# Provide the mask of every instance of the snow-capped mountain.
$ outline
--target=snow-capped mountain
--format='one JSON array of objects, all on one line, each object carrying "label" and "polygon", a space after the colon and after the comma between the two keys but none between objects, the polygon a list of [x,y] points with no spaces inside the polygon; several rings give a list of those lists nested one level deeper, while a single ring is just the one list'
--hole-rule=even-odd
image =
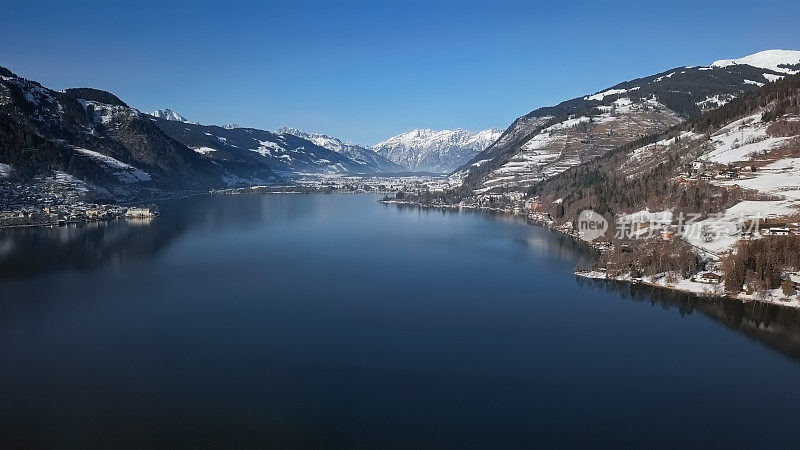
[{"label": "snow-capped mountain", "polygon": [[[41,178],[68,180],[63,189],[75,189],[76,195],[131,200],[155,194],[160,191],[197,190],[224,187],[229,173],[224,166],[212,162],[164,134],[153,122],[154,118],[131,107],[110,92],[89,88],[76,88],[59,91],[49,89],[34,81],[17,76],[7,69],[0,68],[0,161],[10,169],[3,171],[18,177],[21,184],[32,183]],[[267,169],[263,173],[268,178],[275,179],[276,175]]]},{"label": "snow-capped mountain", "polygon": [[449,173],[460,166],[490,145],[500,136],[501,131],[497,129],[489,129],[477,132],[472,132],[460,129],[435,131],[430,129],[415,129],[392,137],[373,146],[372,150],[395,163],[405,167],[412,171],[423,172]]},{"label": "snow-capped mountain", "polygon": [[358,145],[350,143],[344,143],[339,139],[322,134],[314,133],[309,133],[293,128],[284,127],[277,130],[277,133],[284,134],[291,134],[310,141],[319,146],[344,155],[362,165],[364,170],[368,172],[383,173],[395,173],[407,171],[408,169],[397,164],[377,153],[373,151]]},{"label": "snow-capped mountain", "polygon": [[[730,251],[746,234],[735,225],[745,218],[768,219],[780,223],[796,216],[800,201],[800,160],[797,143],[800,136],[800,74],[787,75],[783,79],[746,94],[721,107],[658,135],[653,135],[635,144],[622,147],[535,185],[531,192],[547,208],[569,221],[588,207],[598,207],[608,212],[635,211],[664,211],[670,218],[674,211],[686,210],[710,213],[692,224],[697,229],[716,227],[713,240],[700,233],[685,233],[682,237],[696,247],[718,255]],[[661,238],[657,232],[650,236]]]},{"label": "snow-capped mountain", "polygon": [[193,123],[181,115],[171,109],[166,108],[164,109],[159,109],[149,114],[153,116],[161,119],[181,122],[188,123]]},{"label": "snow-capped mountain", "polygon": [[361,174],[374,172],[360,163],[342,154],[319,145],[295,134],[281,131],[274,132],[252,128],[244,128],[234,124],[223,126],[192,124],[153,118],[159,128],[169,136],[210,160],[241,167],[243,172],[242,177],[249,180],[248,172],[256,168],[263,167],[280,174],[290,176],[298,174]]},{"label": "snow-capped mountain", "polygon": [[742,58],[736,59],[718,60],[711,64],[711,67],[728,67],[734,65],[748,65],[754,67],[792,74],[800,72],[800,51],[775,49],[762,51]]},{"label": "snow-capped mountain", "polygon": [[653,75],[624,82],[595,93],[565,101],[555,106],[539,108],[514,121],[496,142],[460,167],[452,177],[461,180],[464,187],[477,193],[498,190],[526,190],[532,185],[599,156],[613,149],[633,142],[646,136],[662,132],[687,119],[723,105],[745,92],[749,92],[800,70],[800,51],[768,50],[738,59],[717,61],[708,66],[682,66]]}]

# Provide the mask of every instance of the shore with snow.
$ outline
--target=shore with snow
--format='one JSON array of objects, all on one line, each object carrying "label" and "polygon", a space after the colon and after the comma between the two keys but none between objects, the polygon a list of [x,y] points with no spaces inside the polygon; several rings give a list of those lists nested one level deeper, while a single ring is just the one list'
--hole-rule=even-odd
[{"label": "shore with snow", "polygon": [[[633,284],[643,284],[655,287],[694,295],[704,298],[724,298],[736,300],[746,303],[755,302],[791,308],[800,309],[800,297],[796,296],[789,298],[783,296],[780,289],[768,290],[762,298],[752,294],[744,294],[732,295],[725,292],[722,283],[710,283],[681,278],[670,280],[667,274],[634,278],[629,275],[625,275],[617,277],[608,277],[605,272],[595,270],[581,271],[576,269],[575,274],[584,278],[622,282],[627,282]],[[412,200],[391,198],[379,200],[381,203],[437,209],[479,211],[505,214],[520,217],[525,217],[528,224],[545,228],[558,232],[575,240],[586,244],[587,247],[597,251],[605,251],[604,247],[583,240],[575,233],[561,227],[554,223],[536,219],[524,214],[518,214],[507,209],[478,206],[442,205],[423,205]]]},{"label": "shore with snow", "polygon": [[754,302],[786,307],[800,309],[800,299],[796,296],[789,298],[783,296],[780,289],[769,290],[761,299],[753,294],[742,294],[732,295],[724,292],[722,283],[708,283],[696,281],[689,279],[678,279],[673,282],[667,280],[667,274],[662,274],[650,277],[633,278],[628,275],[616,277],[608,277],[605,272],[593,270],[587,271],[575,271],[576,275],[585,278],[599,280],[605,280],[621,282],[627,282],[633,284],[641,284],[691,294],[705,298],[725,298],[740,301],[744,303]]}]

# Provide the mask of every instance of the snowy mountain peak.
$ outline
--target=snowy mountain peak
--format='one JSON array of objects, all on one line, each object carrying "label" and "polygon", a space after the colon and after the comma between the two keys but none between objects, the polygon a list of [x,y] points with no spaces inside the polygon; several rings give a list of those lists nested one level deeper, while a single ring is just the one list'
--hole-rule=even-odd
[{"label": "snowy mountain peak", "polygon": [[453,130],[414,129],[390,138],[375,145],[374,148],[383,147],[387,145],[392,145],[400,143],[410,145],[425,145],[436,142],[456,142],[468,145],[476,141],[484,141],[488,139],[496,140],[502,130],[497,129],[490,129],[474,132],[458,128]]},{"label": "snowy mountain peak", "polygon": [[289,127],[282,127],[278,129],[277,128],[276,133],[281,134],[289,134],[297,136],[305,139],[312,140],[329,140],[337,142],[341,144],[345,144],[340,139],[334,138],[324,134],[318,133],[311,133],[300,130],[295,128]]},{"label": "snowy mountain peak", "polygon": [[293,135],[312,142],[316,145],[343,155],[362,165],[364,170],[372,172],[399,172],[407,170],[403,167],[398,165],[378,154],[370,150],[355,144],[343,142],[339,139],[318,133],[308,133],[295,128],[283,127],[276,130],[277,134],[286,134]]},{"label": "snowy mountain peak", "polygon": [[190,123],[187,119],[171,109],[166,108],[164,109],[160,109],[150,113],[151,116],[167,120],[182,122],[186,123]]},{"label": "snowy mountain peak", "polygon": [[763,51],[737,59],[733,59],[719,60],[712,63],[711,67],[727,67],[732,65],[743,64],[765,69],[792,74],[800,72],[800,51],[790,50],[773,49]]},{"label": "snowy mountain peak", "polygon": [[413,171],[419,171],[448,173],[455,169],[494,142],[503,133],[500,129],[489,129],[476,132],[461,129],[449,130],[415,129],[403,133],[376,144],[372,149],[380,154],[396,163],[406,167]]},{"label": "snowy mountain peak", "polygon": [[228,129],[234,129],[241,128],[241,126],[237,123],[229,123],[231,124],[224,125],[223,128]]}]

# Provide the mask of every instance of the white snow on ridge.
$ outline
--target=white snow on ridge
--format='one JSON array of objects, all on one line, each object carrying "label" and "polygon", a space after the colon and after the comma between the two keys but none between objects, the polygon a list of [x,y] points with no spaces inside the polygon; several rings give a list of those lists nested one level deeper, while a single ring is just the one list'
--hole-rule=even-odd
[{"label": "white snow on ridge", "polygon": [[99,161],[110,169],[117,177],[121,181],[128,184],[138,182],[151,181],[150,175],[143,171],[128,164],[122,162],[114,158],[101,153],[82,148],[76,148],[74,150],[82,154]]},{"label": "white snow on ridge", "polygon": [[652,81],[654,82],[659,82],[663,80],[665,78],[670,78],[677,72],[672,72],[668,74],[663,76],[657,77],[657,78]]},{"label": "white snow on ridge", "polygon": [[195,147],[197,148],[192,148],[194,151],[200,154],[205,155],[217,151],[216,149],[208,147]]},{"label": "white snow on ridge", "polygon": [[[260,145],[258,149],[252,149],[252,151],[260,154],[265,157],[271,156],[273,151],[280,153],[286,152],[286,149],[285,149],[276,143],[271,141],[259,141]],[[289,156],[288,154],[284,156]]]},{"label": "white snow on ridge", "polygon": [[9,176],[12,170],[12,168],[9,164],[0,163],[0,178],[3,178]]},{"label": "white snow on ridge", "polygon": [[711,64],[711,67],[726,67],[738,64],[744,64],[756,67],[790,74],[794,74],[800,72],[797,70],[778,66],[787,64],[792,65],[800,63],[800,51],[775,49],[773,50],[767,50],[736,59],[718,60]]},{"label": "white snow on ridge", "polygon": [[389,171],[402,170],[402,168],[383,157],[378,153],[372,150],[350,142],[344,142],[340,139],[319,133],[308,133],[295,128],[283,127],[275,131],[280,135],[287,134],[293,135],[308,140],[318,146],[343,155],[366,170],[385,171]]},{"label": "white snow on ridge", "polygon": [[641,87],[637,86],[629,89],[611,89],[601,92],[588,96],[584,96],[584,100],[594,100],[601,101],[607,96],[620,94],[625,93],[631,91],[639,90]]},{"label": "white snow on ridge", "polygon": [[783,76],[774,74],[764,73],[765,74],[761,74],[770,82],[774,82],[783,78],[785,78]]},{"label": "white snow on ridge", "polygon": [[167,108],[165,109],[159,109],[149,114],[153,116],[159,118],[172,121],[176,121],[186,123],[192,123],[187,119],[173,110]]},{"label": "white snow on ridge", "polygon": [[398,135],[374,145],[371,149],[386,158],[401,166],[407,167],[412,171],[424,171],[446,173],[457,168],[495,142],[501,136],[502,131],[498,129],[490,129],[474,132],[460,129],[435,131],[430,129],[416,129]]},{"label": "white snow on ridge", "polygon": [[713,96],[708,97],[700,102],[696,102],[696,104],[701,110],[714,109],[718,107],[722,106],[726,104],[735,97],[729,94],[716,94]]},{"label": "white snow on ridge", "polygon": [[627,92],[627,89],[610,89],[605,91],[594,94],[593,95],[584,97],[585,100],[593,100],[602,101],[606,96],[619,94]]}]

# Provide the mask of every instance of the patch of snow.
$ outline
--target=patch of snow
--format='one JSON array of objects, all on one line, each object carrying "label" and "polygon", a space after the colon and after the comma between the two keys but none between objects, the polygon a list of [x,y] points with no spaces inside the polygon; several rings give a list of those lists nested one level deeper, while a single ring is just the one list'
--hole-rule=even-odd
[{"label": "patch of snow", "polygon": [[780,75],[773,74],[767,73],[763,73],[765,74],[761,74],[770,82],[774,82],[784,78],[784,76]]},{"label": "patch of snow", "polygon": [[745,189],[753,189],[758,191],[783,197],[787,199],[800,200],[800,158],[785,158],[777,161],[760,168],[748,178],[723,181],[717,184],[729,186],[737,185]]},{"label": "patch of snow", "polygon": [[128,164],[122,162],[114,158],[101,153],[82,148],[76,148],[74,150],[82,154],[99,161],[110,169],[117,177],[121,181],[129,184],[139,182],[151,181],[150,175],[143,171]]},{"label": "patch of snow", "polygon": [[204,147],[198,147],[192,148],[194,151],[200,154],[204,155],[218,151],[215,149],[210,147],[206,147],[202,146]]},{"label": "patch of snow", "polygon": [[722,106],[726,104],[735,97],[729,94],[715,94],[714,96],[710,96],[705,99],[701,101],[696,103],[696,104],[701,110],[712,109]]},{"label": "patch of snow", "polygon": [[661,76],[653,80],[653,82],[659,82],[665,78],[671,78],[675,73],[676,72],[672,72],[666,75],[662,76]]},{"label": "patch of snow", "polygon": [[746,84],[757,85],[755,86],[761,87],[765,85],[764,83],[751,80],[747,79],[745,79],[744,82]]},{"label": "patch of snow", "polygon": [[[745,220],[783,217],[798,213],[797,205],[794,201],[778,200],[776,201],[742,201],[720,214],[692,224],[692,230],[684,233],[684,239],[694,246],[717,255],[733,248],[739,240],[738,227]],[[705,226],[716,236],[707,243],[700,231]]]},{"label": "patch of snow", "polygon": [[719,60],[712,63],[711,67],[726,67],[738,64],[744,64],[756,67],[789,74],[795,74],[799,71],[779,66],[784,65],[792,65],[800,63],[800,51],[774,49],[776,50],[767,50],[763,51],[737,59]]},{"label": "patch of snow", "polygon": [[[272,155],[273,150],[278,153],[285,153],[286,150],[278,144],[274,142],[270,141],[259,141],[260,146],[256,149],[251,150],[260,154],[265,157],[273,156]],[[282,155],[287,157],[290,155]],[[291,160],[291,157],[288,158]]]},{"label": "patch of snow", "polygon": [[700,159],[725,164],[748,160],[756,154],[778,148],[792,137],[771,137],[766,134],[767,125],[760,121],[761,113],[755,114],[733,122],[724,127],[712,135],[711,139],[714,149]]},{"label": "patch of snow", "polygon": [[628,91],[627,89],[610,89],[605,91],[594,94],[593,95],[584,97],[585,100],[593,100],[602,101],[606,96],[619,94],[624,93]]}]

